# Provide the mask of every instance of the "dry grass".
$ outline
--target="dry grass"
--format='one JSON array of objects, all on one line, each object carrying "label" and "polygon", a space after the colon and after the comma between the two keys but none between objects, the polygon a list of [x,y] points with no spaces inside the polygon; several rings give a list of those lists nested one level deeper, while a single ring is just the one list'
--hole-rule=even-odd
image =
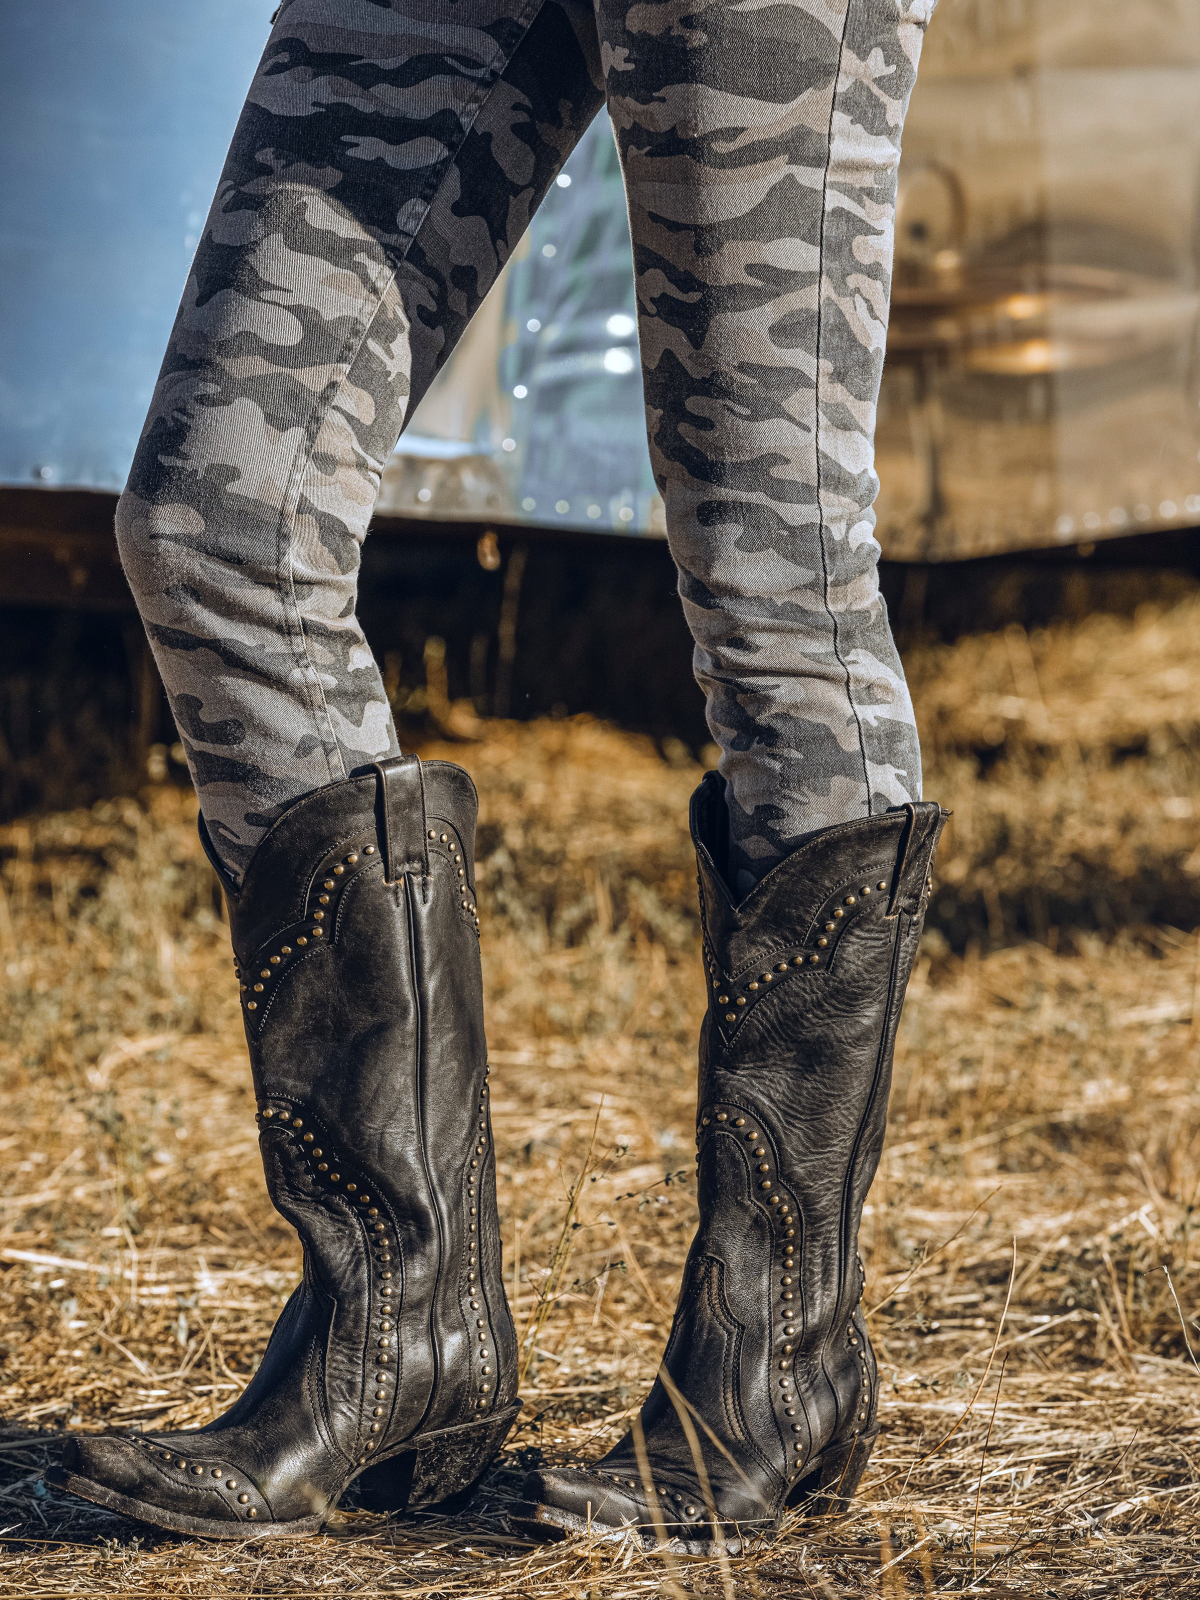
[{"label": "dry grass", "polygon": [[[234,1546],[178,1542],[42,1490],[38,1475],[64,1428],[201,1424],[230,1401],[247,1379],[297,1270],[297,1248],[264,1196],[225,929],[195,840],[191,799],[168,789],[0,830],[0,961],[7,1005],[0,1029],[0,1342],[0,1591],[3,1595],[568,1597],[973,1594],[1200,1594],[1199,1378],[1182,1331],[1200,1305],[1194,1208],[1200,1184],[1200,936],[1200,818],[1191,809],[1200,744],[1200,618],[1192,606],[1028,638],[1017,632],[921,653],[911,664],[934,793],[956,809],[899,1048],[891,1143],[864,1222],[874,1329],[887,1389],[884,1435],[856,1510],[839,1525],[791,1528],[774,1544],[726,1566],[619,1545],[530,1546],[508,1534],[503,1510],[530,1461],[600,1453],[617,1435],[654,1373],[693,1221],[693,1054],[702,1001],[685,805],[699,769],[587,721],[491,726],[483,742],[446,749],[474,771],[484,797],[480,853],[505,1265],[528,1355],[523,1420],[468,1514],[391,1520],[350,1509],[324,1539]],[[565,1236],[562,1220],[597,1120],[600,1157]]]}]

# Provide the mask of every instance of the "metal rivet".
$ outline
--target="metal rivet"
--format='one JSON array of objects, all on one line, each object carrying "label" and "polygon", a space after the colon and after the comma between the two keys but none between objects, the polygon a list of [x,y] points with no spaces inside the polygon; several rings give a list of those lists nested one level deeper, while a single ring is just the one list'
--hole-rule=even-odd
[{"label": "metal rivet", "polygon": [[769,1180],[766,1180],[760,1183],[760,1189],[765,1190],[769,1190],[772,1186]]},{"label": "metal rivet", "polygon": [[747,1003],[745,996],[737,996],[735,1003],[739,1006],[745,1006]]},{"label": "metal rivet", "polygon": [[782,973],[788,971],[788,963],[785,961],[777,964],[777,971]]},{"label": "metal rivet", "polygon": [[303,1142],[308,1143],[312,1143],[314,1136],[310,1133],[306,1133],[303,1137]]},{"label": "metal rivet", "polygon": [[886,880],[882,880],[878,882],[877,888],[882,891],[886,889],[887,885]]},{"label": "metal rivet", "polygon": [[717,995],[718,1004],[727,1005],[729,1002],[729,995]]},{"label": "metal rivet", "polygon": [[323,929],[317,927],[312,930],[312,936],[315,938],[321,938],[323,935]]},{"label": "metal rivet", "polygon": [[844,917],[844,913],[841,908],[835,908],[832,914],[833,918],[840,919]]},{"label": "metal rivet", "polygon": [[314,1147],[310,1153],[315,1158],[320,1158],[323,1154],[323,1150],[319,1147]]},{"label": "metal rivet", "polygon": [[820,936],[816,941],[818,948],[823,948],[827,946],[829,941],[825,936]]},{"label": "metal rivet", "polygon": [[276,965],[280,963],[281,957],[278,955],[274,955],[269,958],[269,965]]},{"label": "metal rivet", "polygon": [[238,1480],[232,1478],[227,1480],[226,1487],[230,1489],[236,1489],[238,1485]]},{"label": "metal rivet", "polygon": [[257,1003],[252,1001],[247,1002],[247,1010],[253,1011],[257,1010]]},{"label": "metal rivet", "polygon": [[753,981],[748,984],[748,990],[756,992],[759,988],[759,984],[757,981]]},{"label": "metal rivet", "polygon": [[333,879],[327,879],[323,881],[322,888],[326,890],[333,890],[336,886]]},{"label": "metal rivet", "polygon": [[211,1475],[215,1478],[220,1478],[223,1474],[224,1469],[217,1467],[211,1468]]},{"label": "metal rivet", "polygon": [[346,859],[348,864],[353,865],[357,863],[358,859],[358,855],[355,853],[350,853]]},{"label": "metal rivet", "polygon": [[297,946],[306,946],[307,942],[307,938],[303,936],[299,936],[297,940]]},{"label": "metal rivet", "polygon": [[815,953],[809,957],[809,964],[812,965],[819,964],[820,956]]},{"label": "metal rivet", "polygon": [[717,1113],[716,1119],[719,1123],[727,1120],[728,1114],[724,1112]]},{"label": "metal rivet", "polygon": [[440,842],[447,843],[449,836],[445,833],[440,834]]},{"label": "metal rivet", "polygon": [[726,1013],[725,1017],[726,1023],[734,1023],[736,1020],[736,1013]]},{"label": "metal rivet", "polygon": [[292,1121],[292,1127],[298,1129],[303,1127],[303,1119],[299,1118],[294,1118]]},{"label": "metal rivet", "polygon": [[760,1163],[758,1170],[762,1173],[766,1173],[771,1169],[767,1163]]},{"label": "metal rivet", "polygon": [[313,913],[314,921],[320,921],[324,919],[327,914],[323,911],[319,910]]},{"label": "metal rivet", "polygon": [[192,1465],[191,1472],[195,1475],[202,1475],[204,1471],[203,1465]]},{"label": "metal rivet", "polygon": [[862,886],[859,892],[862,897],[869,897],[872,892],[869,886]]},{"label": "metal rivet", "polygon": [[271,975],[269,968],[261,970],[259,974],[260,978],[269,978]]},{"label": "metal rivet", "polygon": [[367,855],[373,855],[377,848],[373,845],[368,845],[365,849],[364,853]]},{"label": "metal rivet", "polygon": [[335,876],[344,875],[345,868],[339,864],[332,869]]},{"label": "metal rivet", "polygon": [[330,902],[330,896],[327,894],[322,894],[319,898],[319,905],[328,905]]},{"label": "metal rivet", "polygon": [[335,1183],[340,1181],[340,1174],[337,1172],[330,1172],[330,1181]]},{"label": "metal rivet", "polygon": [[430,839],[434,839],[437,837],[436,830],[430,829],[428,832],[428,836]]},{"label": "metal rivet", "polygon": [[847,895],[844,900],[844,904],[848,906],[856,904],[856,899],[854,895]]},{"label": "metal rivet", "polygon": [[735,1119],[734,1120],[734,1126],[739,1127],[744,1127],[746,1118],[740,1117]]},{"label": "metal rivet", "polygon": [[259,993],[263,992],[264,986],[261,982],[254,984],[253,989],[255,993]]},{"label": "metal rivet", "polygon": [[239,1503],[244,1504],[248,1504],[250,1497],[247,1493],[243,1493],[238,1496]]},{"label": "metal rivet", "polygon": [[273,1109],[267,1108],[262,1113],[263,1119],[271,1119],[276,1115]]},{"label": "metal rivet", "polygon": [[284,945],[286,946],[281,947],[281,954],[285,956],[292,954],[292,947]]}]

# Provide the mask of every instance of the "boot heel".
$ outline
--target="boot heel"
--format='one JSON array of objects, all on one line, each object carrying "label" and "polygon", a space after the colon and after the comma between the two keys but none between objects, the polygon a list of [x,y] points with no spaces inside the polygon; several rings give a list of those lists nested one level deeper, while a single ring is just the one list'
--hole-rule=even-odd
[{"label": "boot heel", "polygon": [[792,1509],[802,1508],[806,1516],[841,1516],[848,1511],[870,1459],[878,1434],[878,1429],[839,1446],[831,1446],[824,1451],[809,1473],[797,1484],[788,1497],[787,1506]]},{"label": "boot heel", "polygon": [[502,1445],[521,1409],[519,1404],[480,1423],[444,1430],[416,1438],[411,1446],[367,1469],[355,1481],[356,1500],[363,1509],[388,1513],[438,1505],[454,1510],[455,1504],[466,1500]]}]

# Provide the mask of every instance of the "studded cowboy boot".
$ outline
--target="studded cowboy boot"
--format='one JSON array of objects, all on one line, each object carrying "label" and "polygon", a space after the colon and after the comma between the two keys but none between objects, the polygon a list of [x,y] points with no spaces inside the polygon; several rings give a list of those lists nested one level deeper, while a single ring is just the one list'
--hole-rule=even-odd
[{"label": "studded cowboy boot", "polygon": [[441,1502],[470,1488],[499,1448],[517,1413],[515,1335],[503,1288],[490,1125],[473,861],[476,797],[469,776],[455,765],[403,757],[308,796],[286,812],[259,846],[240,889],[226,886],[258,1107],[259,1139],[270,1197],[304,1241],[304,1276],[277,1323],[260,1368],[230,1412],[197,1432],[76,1437],[47,1480],[97,1503],[167,1529],[219,1537],[316,1531],[354,1479],[360,1502],[381,1510]]},{"label": "studded cowboy boot", "polygon": [[717,1535],[730,1546],[777,1525],[788,1508],[807,1501],[820,1512],[845,1507],[864,1471],[877,1433],[878,1376],[862,1313],[863,1270],[856,1249],[861,1211],[883,1144],[894,1037],[923,919],[931,860],[945,814],[924,802],[824,830],[804,842],[735,907],[717,863],[727,824],[722,780],[709,774],[692,801],[710,996],[700,1047],[698,1194],[700,1218],[660,1374],[631,1433],[594,1466],[534,1472],[513,1520],[552,1538],[572,1530],[635,1527],[648,1541],[674,1539],[701,1550]]}]

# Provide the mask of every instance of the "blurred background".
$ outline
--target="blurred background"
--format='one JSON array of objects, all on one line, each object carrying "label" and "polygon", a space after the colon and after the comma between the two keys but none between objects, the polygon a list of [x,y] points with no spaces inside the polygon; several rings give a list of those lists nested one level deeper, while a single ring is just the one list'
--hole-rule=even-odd
[{"label": "blurred background", "polygon": [[[940,0],[907,125],[900,183],[894,301],[878,434],[883,584],[904,641],[1132,607],[1195,574],[1199,509],[1200,0]],[[268,29],[272,0],[197,0],[183,8],[136,0],[33,7],[3,0],[0,125],[5,151],[0,240],[0,815],[109,789],[169,757],[174,735],[116,558],[110,524],[184,279],[242,99]],[[602,115],[583,140],[455,355],[419,407],[389,466],[364,564],[362,614],[400,710],[427,716],[430,693],[498,716],[590,711],[698,750],[706,737],[644,437],[629,238],[611,129]],[[52,764],[42,757],[67,728]]]}]

